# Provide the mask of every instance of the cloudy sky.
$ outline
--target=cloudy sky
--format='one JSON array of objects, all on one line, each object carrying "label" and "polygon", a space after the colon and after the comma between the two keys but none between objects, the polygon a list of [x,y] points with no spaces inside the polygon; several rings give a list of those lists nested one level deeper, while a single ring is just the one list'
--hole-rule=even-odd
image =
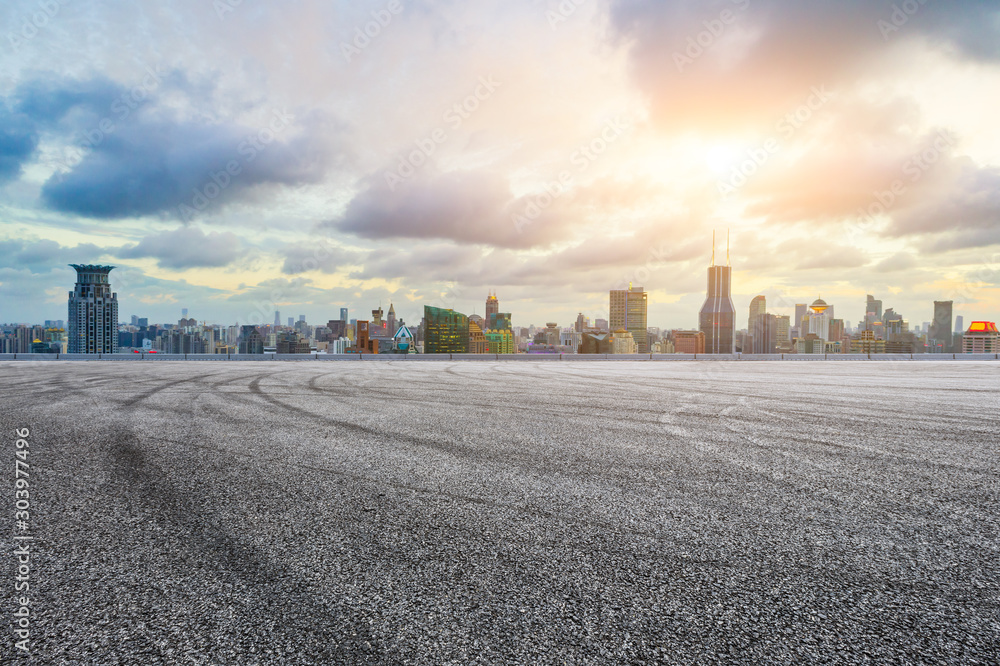
[{"label": "cloudy sky", "polygon": [[199,320],[220,323],[271,321],[274,310],[322,323],[347,306],[354,317],[393,301],[400,317],[417,324],[424,303],[482,314],[487,291],[494,288],[517,326],[607,315],[608,290],[632,282],[650,291],[650,326],[694,328],[711,258],[713,229],[718,230],[716,261],[724,262],[726,229],[730,232],[735,305],[742,314],[757,293],[780,315],[821,294],[842,318],[860,320],[866,293],[874,293],[916,325],[931,319],[933,300],[953,300],[965,319],[1000,319],[1000,9],[995,1],[882,0],[666,0],[340,1],[178,0],[168,3],[7,0],[0,13],[0,322],[64,319],[74,273],[67,263],[111,263],[123,320],[133,314],[171,323],[185,306]]}]

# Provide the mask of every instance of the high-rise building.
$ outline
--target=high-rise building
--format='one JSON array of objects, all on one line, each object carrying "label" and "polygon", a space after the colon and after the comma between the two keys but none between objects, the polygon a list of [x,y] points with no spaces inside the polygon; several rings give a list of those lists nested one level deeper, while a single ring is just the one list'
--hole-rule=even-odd
[{"label": "high-rise building", "polygon": [[611,354],[620,355],[642,353],[637,351],[638,347],[633,338],[632,332],[624,329],[614,331],[611,342]]},{"label": "high-rise building", "polygon": [[979,321],[971,323],[969,328],[963,336],[962,353],[975,354],[1000,353],[1000,332],[994,322]]},{"label": "high-rise building", "polygon": [[66,351],[66,331],[62,328],[45,328],[43,340],[49,350],[60,352]]},{"label": "high-rise building", "polygon": [[361,320],[357,320],[354,325],[355,329],[355,334],[354,345],[348,349],[353,353],[368,353],[375,354],[379,353],[380,346],[378,340],[374,338],[370,335],[371,329],[369,321]]},{"label": "high-rise building", "polygon": [[489,352],[501,354],[515,354],[514,339],[511,323],[511,313],[492,312],[484,322],[485,330],[485,336],[489,343]]},{"label": "high-rise building", "polygon": [[642,287],[634,287],[630,284],[627,290],[610,290],[610,310],[609,325],[612,331],[626,330],[631,332],[633,340],[639,353],[649,353],[647,325],[647,294]]},{"label": "high-rise building", "polygon": [[712,263],[708,270],[707,298],[701,309],[699,317],[699,327],[705,337],[705,354],[733,354],[735,347],[735,310],[731,297],[731,268],[728,264],[728,241],[727,245],[727,266],[715,265],[714,232],[713,241]]},{"label": "high-rise building", "polygon": [[860,354],[885,353],[886,349],[886,344],[884,340],[876,337],[874,331],[868,330],[863,330],[856,338],[852,338],[850,349],[851,353]]},{"label": "high-rise building", "polygon": [[880,299],[875,299],[873,295],[866,295],[866,314],[873,316],[875,321],[881,321],[883,314],[883,303]]},{"label": "high-rise building", "polygon": [[796,354],[822,354],[826,353],[826,341],[821,339],[817,334],[809,333],[804,336],[796,339],[795,344]]},{"label": "high-rise building", "polygon": [[777,333],[777,317],[772,314],[765,313],[752,317],[753,327],[751,330],[752,338],[751,353],[756,354],[772,354],[777,353],[778,346]]},{"label": "high-rise building", "polygon": [[349,315],[348,308],[340,308],[340,320],[346,324],[348,320]]},{"label": "high-rise building", "polygon": [[931,324],[931,330],[929,335],[931,347],[930,352],[952,352],[953,321],[952,317],[953,311],[953,301],[934,301],[934,318]]},{"label": "high-rise building", "polygon": [[424,353],[468,353],[469,332],[468,317],[451,309],[445,309],[424,305]]},{"label": "high-rise building", "polygon": [[838,341],[843,341],[846,335],[845,328],[845,323],[843,319],[835,318],[830,318],[828,330],[829,332],[829,341],[837,342]]},{"label": "high-rise building", "polygon": [[830,319],[827,311],[829,308],[828,304],[819,297],[810,306],[811,311],[803,321],[803,327],[801,338],[805,338],[809,334],[813,334],[823,341],[828,341],[830,338]]},{"label": "high-rise building", "polygon": [[963,335],[967,331],[964,327],[964,317],[960,315],[956,316],[955,315],[954,333]]},{"label": "high-rise building", "polygon": [[510,330],[512,329],[512,317],[511,313],[503,313],[498,312],[494,313],[491,313],[489,317],[485,322],[489,330],[505,329]]},{"label": "high-rise building", "polygon": [[754,321],[757,316],[763,316],[766,312],[766,297],[763,295],[758,295],[752,299],[749,308],[748,332],[752,332],[754,327]]},{"label": "high-rise building", "polygon": [[755,337],[758,326],[757,319],[766,315],[766,299],[764,295],[758,295],[752,299],[749,308],[749,313],[747,331],[749,340],[747,345],[743,349],[744,352],[753,353],[772,353],[756,351],[763,346],[757,344]]},{"label": "high-rise building", "polygon": [[86,265],[70,264],[77,272],[77,280],[74,291],[69,292],[68,311],[69,331],[67,348],[69,353],[116,353],[118,349],[117,329],[118,317],[118,307],[117,294],[110,291],[109,273],[115,266]]},{"label": "high-rise building", "polygon": [[674,339],[675,353],[696,354],[701,353],[705,353],[705,334],[701,331],[686,331],[674,330],[673,335]]},{"label": "high-rise building", "polygon": [[274,326],[279,328],[280,324],[280,311],[275,311],[274,322]]},{"label": "high-rise building", "polygon": [[785,350],[790,351],[791,347],[791,329],[789,316],[775,316],[776,341],[777,349],[779,351]]},{"label": "high-rise building", "polygon": [[511,354],[515,353],[514,337],[510,327],[506,329],[493,329],[486,331],[485,336],[489,344],[489,353],[504,354]]},{"label": "high-rise building", "polygon": [[288,317],[287,320],[287,326],[289,327],[293,327],[294,325],[294,318],[292,317]]},{"label": "high-rise building", "polygon": [[791,338],[799,337],[802,333],[802,320],[806,317],[808,310],[808,305],[804,303],[797,303],[795,306],[795,314],[794,319],[791,323]]},{"label": "high-rise building", "polygon": [[610,334],[606,333],[594,333],[584,332],[581,336],[581,342],[578,348],[577,354],[608,354],[613,353],[612,338]]},{"label": "high-rise building", "polygon": [[543,331],[545,339],[544,343],[554,347],[560,345],[560,330],[557,322],[547,322],[546,327]]},{"label": "high-rise building", "polygon": [[264,339],[257,327],[252,325],[243,325],[240,332],[238,344],[238,354],[264,354]]},{"label": "high-rise building", "polygon": [[308,340],[299,336],[298,332],[286,332],[278,335],[276,341],[276,352],[279,354],[308,354],[311,350]]},{"label": "high-rise building", "polygon": [[391,336],[395,336],[397,329],[397,319],[393,304],[390,301],[390,307],[387,314],[386,325],[386,331]]},{"label": "high-rise building", "polygon": [[876,339],[884,339],[883,320],[884,313],[882,301],[869,294],[870,295],[866,295],[865,314],[859,328],[863,331],[868,330],[876,333]]},{"label": "high-rise building", "polygon": [[477,322],[469,319],[468,324],[468,334],[469,338],[468,345],[468,353],[477,354],[485,354],[489,352],[489,343],[483,331]]},{"label": "high-rise building", "polygon": [[486,301],[484,321],[489,322],[491,314],[499,312],[499,302],[495,292],[491,290]]}]

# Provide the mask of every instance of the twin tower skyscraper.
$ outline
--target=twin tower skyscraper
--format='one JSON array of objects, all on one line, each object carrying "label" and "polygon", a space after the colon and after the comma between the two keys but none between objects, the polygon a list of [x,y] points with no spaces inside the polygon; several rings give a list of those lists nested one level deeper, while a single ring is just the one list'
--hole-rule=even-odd
[{"label": "twin tower skyscraper", "polygon": [[708,270],[707,298],[700,311],[699,318],[699,327],[705,338],[705,354],[734,354],[735,332],[735,310],[731,296],[731,268],[729,258],[729,238],[727,233],[726,265],[715,265],[715,234],[713,230],[712,263]]}]

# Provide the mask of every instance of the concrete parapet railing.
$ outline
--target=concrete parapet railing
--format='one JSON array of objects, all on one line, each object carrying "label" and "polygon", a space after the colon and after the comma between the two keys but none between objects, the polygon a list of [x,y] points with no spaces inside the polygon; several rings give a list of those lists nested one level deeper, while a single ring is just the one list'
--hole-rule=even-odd
[{"label": "concrete parapet railing", "polygon": [[145,352],[126,354],[70,354],[6,353],[0,354],[0,361],[352,361],[379,362],[488,361],[548,362],[557,361],[736,361],[814,361],[989,361],[1000,360],[1000,354],[755,354],[639,354],[621,355],[599,354],[368,354],[326,354],[320,353],[298,354],[170,354]]}]

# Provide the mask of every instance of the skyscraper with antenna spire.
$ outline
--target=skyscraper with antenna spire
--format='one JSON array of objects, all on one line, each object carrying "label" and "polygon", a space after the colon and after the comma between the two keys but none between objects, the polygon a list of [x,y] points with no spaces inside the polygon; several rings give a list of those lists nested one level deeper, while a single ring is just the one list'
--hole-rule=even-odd
[{"label": "skyscraper with antenna spire", "polygon": [[727,264],[723,266],[715,264],[715,232],[713,231],[712,263],[708,270],[707,298],[701,309],[699,317],[699,327],[705,338],[705,353],[716,354],[730,354],[734,352],[735,327],[735,310],[731,297],[731,267],[729,263],[729,235],[727,230]]}]

